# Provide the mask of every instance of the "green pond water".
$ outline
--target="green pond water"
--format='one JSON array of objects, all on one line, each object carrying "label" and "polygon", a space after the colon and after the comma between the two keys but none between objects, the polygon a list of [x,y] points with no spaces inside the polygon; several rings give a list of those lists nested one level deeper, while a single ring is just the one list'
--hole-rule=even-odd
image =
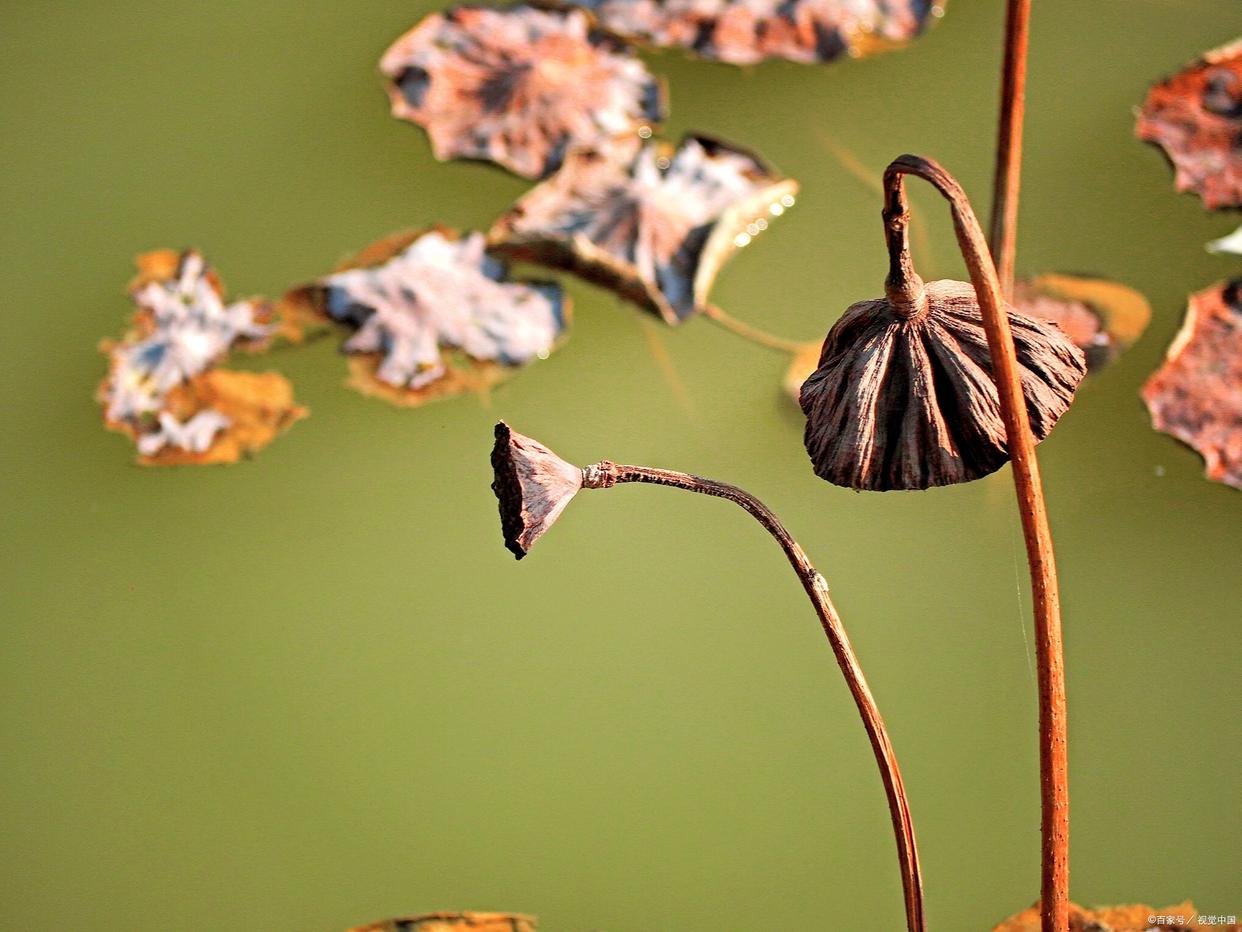
[{"label": "green pond water", "polygon": [[[901,928],[901,896],[887,811],[869,746],[817,623],[776,547],[735,507],[650,486],[583,495],[523,564],[502,549],[487,457],[498,416],[580,463],[606,458],[686,469],[747,486],[783,516],[826,575],[892,732],[917,820],[932,928],[982,930],[1037,898],[1039,815],[1029,595],[1009,470],[963,487],[918,494],[856,494],[816,480],[801,448],[802,417],[778,387],[786,360],[697,320],[673,331],[577,281],[572,340],[482,402],[470,397],[402,411],[349,391],[335,339],[237,363],[286,373],[312,414],[253,460],[231,468],[138,469],[128,439],[104,431],[92,394],[106,367],[96,343],[123,330],[132,255],[155,247],[201,246],[235,294],[277,294],[385,233],[435,222],[484,229],[527,185],[487,165],[434,163],[422,131],[390,119],[374,63],[387,43],[435,6],[427,2],[225,2],[179,5],[127,2],[7,3],[0,14],[0,261],[3,273],[0,697],[0,928],[326,932],[394,914],[452,907],[537,913],[546,932]],[[1237,0],[1043,0],[1035,5],[1019,270],[1103,273],[1144,291],[1155,313],[1144,340],[1085,387],[1040,453],[1062,574],[1071,720],[1072,894],[1081,902],[1193,900],[1205,912],[1242,914],[1237,856],[1242,495],[1204,480],[1196,454],[1152,430],[1137,393],[1179,326],[1186,295],[1242,269],[1202,247],[1238,224],[1175,192],[1162,154],[1133,139],[1133,112],[1149,83],[1242,31]],[[904,51],[818,69],[774,62],[745,72],[662,53],[648,58],[670,86],[669,136],[700,129],[755,148],[803,184],[798,206],[727,266],[713,297],[736,315],[797,339],[818,338],[850,302],[880,294],[885,269],[878,196],[832,153],[844,148],[873,174],[905,150],[942,160],[987,213],[1003,3],[955,0],[935,30]],[[915,256],[925,277],[962,277],[946,211],[923,184],[910,185],[932,244]]]}]

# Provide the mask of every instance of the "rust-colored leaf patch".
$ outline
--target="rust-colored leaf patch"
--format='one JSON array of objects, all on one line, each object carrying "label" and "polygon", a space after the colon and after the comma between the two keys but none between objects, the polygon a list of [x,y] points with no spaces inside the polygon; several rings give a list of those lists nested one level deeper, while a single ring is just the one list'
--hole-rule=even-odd
[{"label": "rust-colored leaf patch", "polygon": [[1013,305],[1019,312],[1057,324],[1086,355],[1089,370],[1096,371],[1104,367],[1141,336],[1151,319],[1151,306],[1142,294],[1131,288],[1106,279],[1058,274],[1046,274],[1030,279],[1020,280],[1015,285]]},{"label": "rust-colored leaf patch", "polygon": [[646,132],[663,117],[663,88],[629,47],[593,29],[589,17],[579,10],[560,11],[521,6],[504,9],[462,6],[428,16],[386,50],[379,66],[387,78],[393,115],[426,128],[437,160],[463,158],[491,160],[526,178],[540,178],[555,170],[568,148],[583,144],[606,150],[614,140]]},{"label": "rust-colored leaf patch", "polygon": [[[1236,916],[1202,915],[1190,901],[1159,909],[1139,904],[1102,908],[1091,910],[1070,903],[1070,932],[1151,932],[1155,930],[1178,932],[1242,932],[1242,925],[1236,924]],[[1041,918],[1038,906],[1033,906],[996,926],[992,932],[1041,932]]]},{"label": "rust-colored leaf patch", "polygon": [[217,368],[232,348],[259,349],[266,347],[278,330],[271,304],[254,298],[225,305],[221,281],[198,252],[162,250],[137,257],[138,273],[129,288],[137,307],[129,332],[120,340],[102,345],[110,358],[110,371],[98,390],[107,426],[131,437],[138,448],[138,461],[145,465],[229,463],[256,452],[307,412],[294,403],[291,386],[281,375],[225,371]]},{"label": "rust-colored leaf patch", "polygon": [[770,58],[806,63],[828,62],[843,56],[855,57],[902,45],[917,36],[944,11],[945,3],[928,0],[577,0],[572,4],[592,10],[604,27],[627,38],[660,47],[681,47],[707,59],[738,65],[753,64]]},{"label": "rust-colored leaf patch", "polygon": [[1165,363],[1146,382],[1141,393],[1152,417],[1153,426],[1196,449],[1205,459],[1207,478],[1242,489],[1242,278],[1204,290],[1192,296],[1183,326],[1166,353]]},{"label": "rust-colored leaf patch", "polygon": [[534,918],[518,914],[485,912],[463,912],[459,913],[437,913],[391,919],[350,929],[348,932],[535,932]]},{"label": "rust-colored leaf patch", "polygon": [[1197,193],[1209,209],[1242,206],[1242,39],[1209,53],[1174,76],[1152,87],[1139,113],[1136,132],[1140,139],[1160,145],[1174,166],[1176,189]]},{"label": "rust-colored leaf patch", "polygon": [[625,159],[590,149],[574,150],[557,173],[528,193],[492,227],[489,237],[501,251],[519,259],[567,269],[605,286],[675,324],[703,306],[716,276],[729,255],[747,244],[794,203],[797,183],[780,177],[757,156],[729,144],[700,136],[687,136],[675,150],[657,141],[634,147]]},{"label": "rust-colored leaf patch", "polygon": [[416,406],[435,399],[490,388],[530,361],[550,354],[567,326],[568,304],[555,282],[509,282],[505,264],[487,253],[485,238],[479,232],[461,236],[450,230],[439,228],[385,238],[373,244],[333,274],[285,295],[282,315],[292,320],[324,319],[352,328],[353,334],[342,347],[349,356],[350,387],[402,406]]}]

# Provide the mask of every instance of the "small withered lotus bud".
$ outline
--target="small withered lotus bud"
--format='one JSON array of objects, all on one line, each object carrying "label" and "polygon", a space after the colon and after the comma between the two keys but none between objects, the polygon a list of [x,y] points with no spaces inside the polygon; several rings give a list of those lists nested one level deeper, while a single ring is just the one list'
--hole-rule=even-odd
[{"label": "small withered lotus bud", "polygon": [[519,559],[525,556],[538,538],[552,525],[583,485],[583,470],[565,461],[540,443],[511,429],[504,421],[495,426],[495,443],[491,458],[495,477],[491,487],[497,496],[505,546]]},{"label": "small withered lotus bud", "polygon": [[[837,485],[864,490],[921,489],[970,481],[994,472],[1008,460],[1007,435],[983,314],[973,284],[949,280],[924,283],[913,270],[906,234],[908,219],[900,161],[886,175],[885,222],[891,259],[885,298],[854,303],[831,329],[824,343],[818,367],[802,386],[799,402],[807,418],[805,444],[817,475]],[[1012,338],[1030,429],[1036,440],[1043,440],[1068,407],[1086,370],[1083,354],[1056,325],[1025,316],[1006,304],[1003,308]],[[960,240],[964,234],[964,211],[971,210],[960,188],[936,165],[917,160],[935,167],[929,178],[952,202]]]}]

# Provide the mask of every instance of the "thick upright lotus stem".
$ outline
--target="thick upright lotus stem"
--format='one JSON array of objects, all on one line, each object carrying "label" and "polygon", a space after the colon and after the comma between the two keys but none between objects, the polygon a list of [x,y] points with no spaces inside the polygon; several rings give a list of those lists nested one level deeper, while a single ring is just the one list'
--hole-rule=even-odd
[{"label": "thick upright lotus stem", "polygon": [[1025,89],[1031,0],[1008,0],[997,147],[994,179],[990,243],[1003,297],[1010,301],[1013,295],[1025,101]]},{"label": "thick upright lotus stem", "polygon": [[981,227],[961,186],[937,162],[905,154],[889,165],[884,177],[887,204],[901,202],[902,175],[915,175],[931,183],[950,202],[957,239],[981,308],[1002,409],[1032,583],[1038,669],[1042,821],[1042,868],[1041,901],[1043,932],[1066,932],[1069,923],[1068,856],[1067,718],[1059,594],[1052,542],[1031,429],[1021,387],[1017,358],[999,282]]},{"label": "thick upright lotus stem", "polygon": [[925,932],[922,884],[913,823],[896,756],[884,723],[834,605],[824,578],[812,565],[804,551],[774,514],[754,496],[737,487],[681,472],[601,461],[583,469],[583,489],[609,488],[620,483],[635,482],[657,484],[723,498],[740,506],[756,519],[781,547],[797,575],[815,610],[849,688],[868,734],[885,789],[898,850],[908,932]]}]

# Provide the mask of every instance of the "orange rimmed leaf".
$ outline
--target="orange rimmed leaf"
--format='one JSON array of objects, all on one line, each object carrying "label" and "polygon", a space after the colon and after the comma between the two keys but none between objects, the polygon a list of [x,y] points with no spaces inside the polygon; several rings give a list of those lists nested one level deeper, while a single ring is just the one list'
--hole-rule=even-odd
[{"label": "orange rimmed leaf", "polygon": [[314,283],[291,290],[281,302],[282,318],[298,322],[334,322],[354,331],[342,348],[350,356],[348,385],[364,393],[408,408],[468,391],[484,391],[507,378],[527,362],[548,356],[560,343],[568,322],[569,304],[556,282],[509,280],[507,267],[487,251],[484,235],[434,228],[389,236],[370,245],[336,271]]},{"label": "orange rimmed leaf", "polygon": [[289,383],[275,373],[264,376],[226,372],[216,368],[234,348],[257,350],[267,347],[276,332],[274,307],[263,299],[249,299],[226,304],[220,279],[197,251],[160,250],[137,257],[138,273],[128,287],[137,308],[125,337],[101,345],[110,358],[109,373],[98,389],[106,426],[132,437],[139,451],[138,462],[149,465],[233,462],[256,451],[306,411],[294,404]]},{"label": "orange rimmed leaf", "polygon": [[1049,273],[1016,282],[1013,303],[1020,312],[1056,323],[1086,355],[1089,369],[1095,371],[1104,367],[1142,335],[1151,319],[1151,305],[1141,293],[1127,286],[1102,278]]}]

